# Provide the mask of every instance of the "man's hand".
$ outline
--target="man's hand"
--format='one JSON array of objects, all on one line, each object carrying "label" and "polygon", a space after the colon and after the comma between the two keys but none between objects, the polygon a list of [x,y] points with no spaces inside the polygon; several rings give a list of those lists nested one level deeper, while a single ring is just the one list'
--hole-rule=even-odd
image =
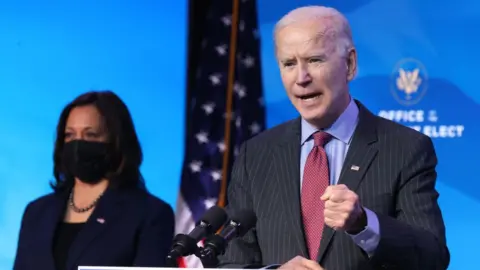
[{"label": "man's hand", "polygon": [[343,230],[351,234],[357,234],[363,230],[367,224],[366,215],[361,205],[360,204],[358,196],[345,185],[341,184],[342,185],[332,185],[327,188],[324,194],[321,198],[325,202],[324,217],[326,226],[327,225],[335,230]]},{"label": "man's hand", "polygon": [[306,259],[306,258],[299,256],[297,256],[278,268],[278,269],[293,270],[325,270],[324,268],[319,265],[316,261]]}]

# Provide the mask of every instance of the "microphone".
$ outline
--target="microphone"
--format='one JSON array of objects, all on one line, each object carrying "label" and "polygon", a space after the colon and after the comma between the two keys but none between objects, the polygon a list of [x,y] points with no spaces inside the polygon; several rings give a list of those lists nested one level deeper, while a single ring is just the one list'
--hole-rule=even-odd
[{"label": "microphone", "polygon": [[197,243],[205,237],[214,233],[223,225],[227,218],[226,212],[221,208],[217,206],[213,206],[205,212],[202,218],[195,228],[187,235],[185,234],[177,234],[173,240],[173,244],[171,249],[169,253],[166,258],[169,265],[169,267],[178,267],[177,259],[180,257],[187,256],[194,254],[198,248]]},{"label": "microphone", "polygon": [[204,243],[204,247],[198,250],[196,254],[201,260],[204,267],[207,268],[215,268],[218,264],[217,260],[217,256],[224,254],[229,241],[235,238],[239,237],[243,237],[249,230],[255,226],[257,220],[256,216],[254,212],[250,210],[242,210],[232,215],[233,217],[228,221],[226,226],[222,230],[219,234],[212,235],[207,238]]}]

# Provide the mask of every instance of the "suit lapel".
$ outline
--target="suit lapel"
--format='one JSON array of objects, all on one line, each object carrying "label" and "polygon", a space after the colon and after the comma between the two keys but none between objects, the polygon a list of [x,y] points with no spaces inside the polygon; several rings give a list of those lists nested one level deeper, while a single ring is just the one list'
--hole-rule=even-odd
[{"label": "suit lapel", "polygon": [[[356,191],[370,165],[377,154],[378,150],[374,144],[377,140],[376,123],[377,120],[375,116],[364,107],[360,102],[356,101],[357,105],[359,108],[359,122],[353,136],[352,141],[343,165],[338,184],[345,184],[351,191]],[[325,225],[318,254],[318,261],[321,261],[335,232],[334,230]]]},{"label": "suit lapel", "polygon": [[58,225],[62,220],[66,207],[68,192],[63,192],[58,194],[54,194],[49,205],[48,210],[43,214],[46,215],[39,220],[39,225],[41,233],[39,235],[40,238],[39,243],[45,243],[46,253],[49,255],[46,259],[48,265],[42,266],[46,269],[55,269],[55,264],[53,254],[53,243]]},{"label": "suit lapel", "polygon": [[281,200],[283,208],[286,212],[285,216],[292,228],[292,233],[295,239],[295,243],[302,256],[307,257],[308,255],[303,229],[300,204],[300,149],[300,117],[292,122],[285,137],[274,150],[274,163],[276,167],[277,178],[282,194]]},{"label": "suit lapel", "polygon": [[108,189],[99,201],[97,206],[72,244],[69,253],[68,263],[69,269],[76,264],[76,261],[80,258],[82,254],[93,241],[103,233],[112,225],[116,223],[118,218],[121,217],[122,210],[122,206],[126,198],[126,194],[120,191]]}]

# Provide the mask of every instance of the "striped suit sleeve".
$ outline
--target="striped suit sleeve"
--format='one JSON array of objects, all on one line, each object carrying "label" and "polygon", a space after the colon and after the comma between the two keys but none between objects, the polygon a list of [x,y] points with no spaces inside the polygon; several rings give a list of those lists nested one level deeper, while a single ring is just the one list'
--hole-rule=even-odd
[{"label": "striped suit sleeve", "polygon": [[406,161],[400,175],[398,191],[396,195],[396,206],[395,217],[390,217],[386,215],[378,214],[381,238],[372,260],[376,265],[387,269],[391,266],[395,266],[401,269],[411,269],[434,270],[447,269],[450,257],[446,244],[445,229],[442,216],[437,200],[439,196],[435,188],[437,159],[431,138],[421,135],[417,141],[406,147]]},{"label": "striped suit sleeve", "polygon": [[[262,262],[260,249],[258,245],[255,230],[251,229],[243,238],[234,239],[228,244],[225,255],[219,256],[219,267],[224,268],[260,268]],[[247,209],[253,211],[251,195],[248,189],[249,183],[246,167],[247,147],[245,142],[241,147],[239,154],[236,159],[233,166],[231,178],[228,188],[228,205],[225,207],[230,216],[230,214],[240,210]]]}]

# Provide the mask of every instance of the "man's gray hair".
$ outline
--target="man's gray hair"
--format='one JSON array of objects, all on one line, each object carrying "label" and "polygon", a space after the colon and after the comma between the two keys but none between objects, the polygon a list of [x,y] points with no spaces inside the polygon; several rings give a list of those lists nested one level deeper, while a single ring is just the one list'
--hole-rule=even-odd
[{"label": "man's gray hair", "polygon": [[342,56],[346,56],[349,50],[354,47],[350,25],[344,15],[335,9],[330,7],[318,6],[305,6],[292,10],[277,22],[274,29],[274,40],[278,31],[294,23],[305,21],[318,21],[321,23],[328,22],[332,29],[328,29],[336,35],[337,49]]}]

